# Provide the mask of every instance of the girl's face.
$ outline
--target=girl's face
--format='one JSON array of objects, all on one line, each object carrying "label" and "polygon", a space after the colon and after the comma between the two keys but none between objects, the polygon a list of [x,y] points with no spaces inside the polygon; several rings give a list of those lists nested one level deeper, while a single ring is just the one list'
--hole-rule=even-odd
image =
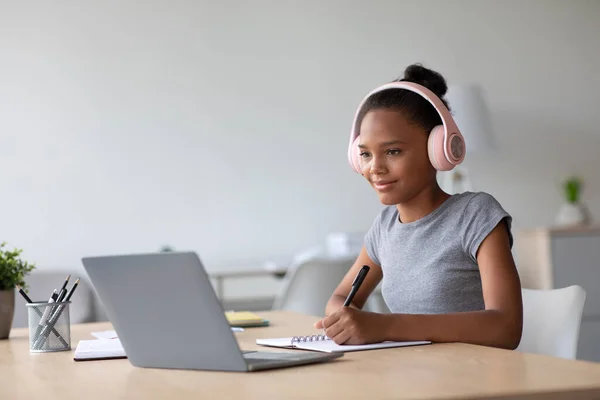
[{"label": "girl's face", "polygon": [[427,147],[428,133],[418,126],[409,122],[400,111],[387,109],[376,109],[368,112],[361,122],[359,140],[361,172],[376,191],[382,203],[386,205],[394,205],[408,202],[423,191],[436,184],[436,171],[429,161]]}]

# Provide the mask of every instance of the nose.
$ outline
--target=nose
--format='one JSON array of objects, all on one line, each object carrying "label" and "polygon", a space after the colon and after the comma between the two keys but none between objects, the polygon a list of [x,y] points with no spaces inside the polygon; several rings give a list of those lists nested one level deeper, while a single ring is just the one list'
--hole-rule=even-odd
[{"label": "nose", "polygon": [[387,172],[387,168],[384,157],[372,156],[372,157],[369,164],[369,173],[373,175],[379,175],[383,174]]}]

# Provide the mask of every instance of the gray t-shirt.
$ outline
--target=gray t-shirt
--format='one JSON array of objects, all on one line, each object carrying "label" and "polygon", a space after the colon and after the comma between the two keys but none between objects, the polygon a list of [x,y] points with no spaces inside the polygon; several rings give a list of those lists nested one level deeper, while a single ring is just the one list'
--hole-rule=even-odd
[{"label": "gray t-shirt", "polygon": [[507,223],[511,248],[514,242],[511,231],[512,218],[502,207],[493,196],[482,192],[467,192],[453,195],[431,213],[416,221],[401,224],[396,206],[387,206],[379,214],[365,237],[365,247],[370,258],[383,269],[382,294],[391,313],[435,314],[481,310],[485,309],[479,268],[476,259],[478,248],[487,235],[504,219]]}]

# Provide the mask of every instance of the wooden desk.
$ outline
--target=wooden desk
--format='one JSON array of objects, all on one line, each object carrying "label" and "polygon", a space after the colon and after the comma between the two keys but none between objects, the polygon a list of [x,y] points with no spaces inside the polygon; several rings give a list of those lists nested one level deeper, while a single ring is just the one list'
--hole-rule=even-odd
[{"label": "wooden desk", "polygon": [[[240,373],[150,369],[135,368],[126,360],[115,360],[76,362],[72,360],[73,352],[30,354],[28,348],[28,333],[25,328],[12,331],[11,338],[0,342],[0,399],[56,399],[178,398],[279,399],[300,398],[343,399],[356,398],[367,399],[408,398],[415,399],[498,398],[502,397],[536,399],[575,399],[600,398],[600,364],[559,359],[543,356],[462,344],[436,344],[426,346],[348,353],[342,358],[329,363],[252,373]],[[259,313],[273,322],[271,327],[249,329],[237,334],[242,349],[279,350],[255,346],[255,338],[286,336],[315,333],[311,325],[316,318],[283,312]],[[92,339],[90,332],[112,328],[106,323],[76,325],[72,328],[73,348],[79,339]]]}]

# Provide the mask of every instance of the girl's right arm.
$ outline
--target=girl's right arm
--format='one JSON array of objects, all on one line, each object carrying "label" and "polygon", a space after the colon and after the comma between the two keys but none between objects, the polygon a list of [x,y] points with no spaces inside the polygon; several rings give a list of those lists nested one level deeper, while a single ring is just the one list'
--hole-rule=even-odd
[{"label": "girl's right arm", "polygon": [[355,262],[338,286],[328,302],[326,308],[326,316],[340,309],[343,305],[347,297],[351,290],[351,286],[357,274],[364,265],[368,265],[370,269],[360,288],[354,297],[350,306],[358,309],[362,309],[366,302],[368,297],[377,286],[382,279],[383,275],[381,267],[371,260],[367,253],[366,248],[363,246],[360,253]]}]

